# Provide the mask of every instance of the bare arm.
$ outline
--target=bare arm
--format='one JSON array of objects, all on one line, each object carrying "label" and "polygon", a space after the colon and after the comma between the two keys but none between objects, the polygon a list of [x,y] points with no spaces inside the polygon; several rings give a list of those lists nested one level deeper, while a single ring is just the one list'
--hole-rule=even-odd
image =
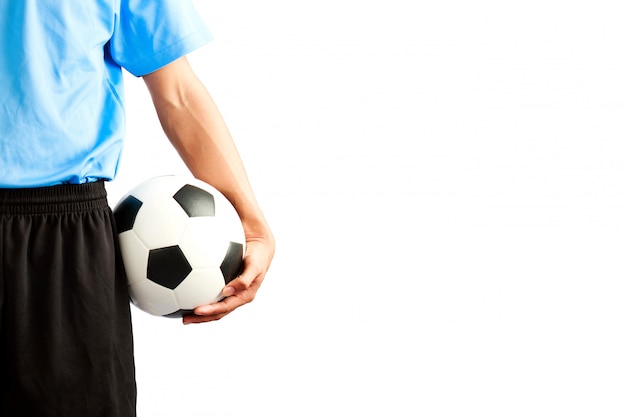
[{"label": "bare arm", "polygon": [[236,308],[253,300],[273,258],[275,245],[272,233],[256,200],[240,156],[220,112],[206,88],[194,73],[186,58],[182,58],[161,69],[143,77],[152,98],[160,121],[165,133],[193,175],[215,187],[227,197],[240,215],[246,236],[246,254],[244,260],[244,269],[240,277],[230,283],[224,290],[224,294],[230,296],[221,302],[196,308],[194,316],[184,317],[184,323],[211,321],[221,318]]}]

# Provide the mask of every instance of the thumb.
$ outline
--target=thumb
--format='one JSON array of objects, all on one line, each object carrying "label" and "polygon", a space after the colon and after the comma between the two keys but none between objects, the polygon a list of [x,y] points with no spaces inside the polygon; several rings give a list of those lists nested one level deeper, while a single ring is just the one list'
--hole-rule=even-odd
[{"label": "thumb", "polygon": [[242,270],[241,274],[227,284],[222,291],[222,293],[225,297],[229,297],[238,293],[240,293],[248,289],[256,278],[257,274],[253,272],[249,264],[246,263],[244,258],[244,266]]}]

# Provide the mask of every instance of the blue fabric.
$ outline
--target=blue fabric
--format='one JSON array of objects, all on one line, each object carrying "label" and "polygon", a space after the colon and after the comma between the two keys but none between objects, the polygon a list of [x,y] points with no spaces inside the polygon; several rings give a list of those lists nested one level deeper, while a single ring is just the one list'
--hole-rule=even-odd
[{"label": "blue fabric", "polygon": [[38,187],[66,183],[82,183],[100,179],[111,180],[116,175],[124,140],[125,125],[123,83],[123,69],[136,76],[141,76],[156,70],[208,42],[212,36],[189,0],[0,0],[0,188]]}]

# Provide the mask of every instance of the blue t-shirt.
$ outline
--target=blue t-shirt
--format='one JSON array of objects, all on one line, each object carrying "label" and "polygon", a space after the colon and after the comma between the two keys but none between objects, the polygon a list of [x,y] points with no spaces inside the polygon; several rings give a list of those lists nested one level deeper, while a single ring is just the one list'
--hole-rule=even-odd
[{"label": "blue t-shirt", "polygon": [[136,77],[148,74],[203,45],[212,38],[190,0],[0,0],[0,188],[49,186],[64,183],[81,183],[101,179],[110,180],[115,177],[122,149],[125,127],[122,67]]}]

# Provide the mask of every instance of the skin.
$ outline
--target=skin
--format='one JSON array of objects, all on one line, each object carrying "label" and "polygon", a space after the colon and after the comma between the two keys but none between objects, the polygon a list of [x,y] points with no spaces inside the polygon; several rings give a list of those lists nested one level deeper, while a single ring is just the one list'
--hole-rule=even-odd
[{"label": "skin", "polygon": [[273,259],[275,248],[274,236],[255,197],[238,151],[219,110],[208,91],[193,71],[187,59],[183,57],[156,71],[143,77],[152,99],[164,132],[191,172],[195,177],[212,185],[226,196],[236,209],[241,219],[246,237],[246,252],[244,258],[244,268],[240,276],[228,284],[222,291],[226,298],[220,302],[197,307],[192,315],[183,317],[183,324],[210,322],[221,319],[239,307],[253,301]]}]

